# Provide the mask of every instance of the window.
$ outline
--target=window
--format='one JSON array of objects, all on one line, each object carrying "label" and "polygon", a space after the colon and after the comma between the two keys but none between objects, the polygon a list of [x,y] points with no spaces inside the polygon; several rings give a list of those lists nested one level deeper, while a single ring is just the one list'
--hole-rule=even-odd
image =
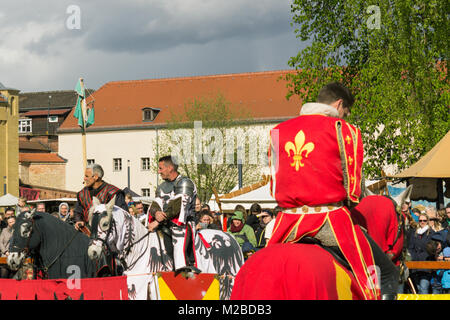
[{"label": "window", "polygon": [[19,133],[31,133],[32,131],[32,119],[20,119],[19,122]]},{"label": "window", "polygon": [[87,159],[87,165],[95,164],[95,159]]},{"label": "window", "polygon": [[113,161],[113,171],[121,171],[122,169],[122,159],[120,158],[114,158]]},{"label": "window", "polygon": [[141,191],[142,196],[146,197],[150,197],[150,189],[148,188],[142,188]]},{"label": "window", "polygon": [[58,122],[58,116],[49,116],[48,118],[48,122],[53,122],[51,123]]},{"label": "window", "polygon": [[148,108],[144,108],[142,109],[143,113],[143,121],[153,121],[156,117],[160,110],[158,109]]},{"label": "window", "polygon": [[144,171],[149,171],[150,169],[150,158],[141,158],[141,170]]}]

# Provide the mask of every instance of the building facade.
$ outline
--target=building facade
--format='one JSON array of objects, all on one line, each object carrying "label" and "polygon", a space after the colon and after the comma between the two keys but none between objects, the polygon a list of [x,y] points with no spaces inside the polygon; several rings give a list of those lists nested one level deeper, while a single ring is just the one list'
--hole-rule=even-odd
[{"label": "building facade", "polygon": [[19,140],[24,141],[39,142],[45,145],[53,152],[57,152],[58,144],[57,130],[75,105],[77,98],[77,93],[73,90],[67,90],[63,91],[29,92],[21,93],[19,96],[20,105],[19,130]]},{"label": "building facade", "polygon": [[19,196],[19,183],[18,160],[19,149],[18,136],[19,102],[19,91],[21,90],[6,87],[0,83],[0,167],[0,178],[1,184],[0,193],[1,195],[9,193],[17,197]]},{"label": "building facade", "polygon": [[[262,136],[258,139],[260,150],[268,150],[268,131],[277,124],[298,115],[301,104],[297,96],[286,100],[287,89],[286,83],[282,78],[292,70],[263,72],[146,80],[108,82],[94,93],[95,105],[95,123],[86,130],[86,145],[87,163],[94,162],[102,165],[105,172],[104,180],[121,188],[127,187],[143,196],[153,196],[156,186],[161,182],[156,169],[157,158],[164,155],[165,146],[175,141],[168,141],[167,123],[171,120],[172,116],[182,114],[190,100],[211,97],[221,94],[228,102],[233,111],[245,110],[247,114],[239,126],[230,130],[237,130],[239,135],[251,132],[250,136]],[[66,167],[66,190],[80,190],[83,186],[83,170],[81,130],[77,123],[72,111],[58,129],[59,145],[59,155],[67,160]],[[265,164],[261,162],[261,173],[265,172]]]}]

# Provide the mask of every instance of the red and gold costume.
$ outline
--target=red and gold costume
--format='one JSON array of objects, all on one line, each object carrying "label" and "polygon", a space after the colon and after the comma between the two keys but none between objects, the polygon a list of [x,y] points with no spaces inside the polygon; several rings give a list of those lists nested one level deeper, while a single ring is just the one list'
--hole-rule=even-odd
[{"label": "red and gold costume", "polygon": [[352,223],[349,210],[342,203],[347,199],[357,203],[361,194],[363,147],[360,131],[343,119],[339,119],[329,106],[317,103],[312,103],[302,106],[308,110],[326,110],[324,114],[311,112],[281,123],[270,131],[271,143],[269,154],[269,159],[271,170],[271,192],[280,207],[285,208],[277,216],[272,236],[268,244],[296,242],[306,236],[313,238],[327,222],[330,227],[335,240],[350,266],[366,299],[378,299],[380,295],[379,286],[374,284],[374,259],[369,243],[360,229]]}]

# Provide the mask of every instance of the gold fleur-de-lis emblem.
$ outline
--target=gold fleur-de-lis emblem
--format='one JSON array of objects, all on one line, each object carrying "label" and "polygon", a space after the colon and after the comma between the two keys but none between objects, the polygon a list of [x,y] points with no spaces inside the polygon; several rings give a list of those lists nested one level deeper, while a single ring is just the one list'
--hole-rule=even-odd
[{"label": "gold fleur-de-lis emblem", "polygon": [[348,162],[351,167],[353,163],[353,158],[350,156],[348,158]]},{"label": "gold fleur-de-lis emblem", "polygon": [[293,167],[295,166],[296,171],[298,171],[300,167],[304,167],[304,163],[302,163],[303,157],[307,158],[308,156],[315,148],[314,143],[310,142],[305,144],[305,135],[301,129],[296,135],[294,140],[295,144],[289,140],[285,145],[285,150],[290,158],[291,156],[291,150],[293,153],[293,161],[290,165]]},{"label": "gold fleur-de-lis emblem", "polygon": [[348,135],[347,135],[345,139],[348,145],[349,144],[350,144],[352,140],[351,139]]}]

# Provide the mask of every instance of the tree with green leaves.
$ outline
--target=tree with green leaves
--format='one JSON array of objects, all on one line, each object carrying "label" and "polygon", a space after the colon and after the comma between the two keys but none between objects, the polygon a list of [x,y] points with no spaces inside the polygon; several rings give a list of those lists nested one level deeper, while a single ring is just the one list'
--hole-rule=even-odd
[{"label": "tree with green leaves", "polygon": [[[162,134],[157,155],[161,156],[170,154],[175,157],[179,165],[179,172],[187,176],[196,184],[199,198],[203,202],[209,201],[213,193],[213,186],[220,193],[227,193],[238,184],[238,161],[243,160],[242,173],[244,185],[252,183],[260,180],[259,160],[251,161],[250,152],[260,154],[261,148],[266,156],[267,144],[261,143],[250,130],[242,128],[242,124],[246,123],[251,117],[242,107],[234,107],[219,92],[216,96],[210,97],[205,96],[187,101],[184,106],[184,111],[180,113],[172,113],[166,129]],[[154,161],[155,167],[158,161]]]},{"label": "tree with green leaves", "polygon": [[448,72],[449,37],[448,18],[449,6],[447,1],[433,0],[416,1],[408,0],[387,1],[338,0],[322,1],[294,0],[291,8],[296,37],[311,44],[289,60],[289,65],[299,72],[286,77],[289,82],[288,98],[292,95],[297,94],[306,102],[315,100],[321,87],[331,81],[339,81],[349,87],[355,96],[355,102],[348,120],[360,128],[365,146],[365,174],[372,178],[380,175],[380,170],[389,165],[395,165],[399,171],[414,163],[437,143],[450,129],[449,115],[450,97]]}]

